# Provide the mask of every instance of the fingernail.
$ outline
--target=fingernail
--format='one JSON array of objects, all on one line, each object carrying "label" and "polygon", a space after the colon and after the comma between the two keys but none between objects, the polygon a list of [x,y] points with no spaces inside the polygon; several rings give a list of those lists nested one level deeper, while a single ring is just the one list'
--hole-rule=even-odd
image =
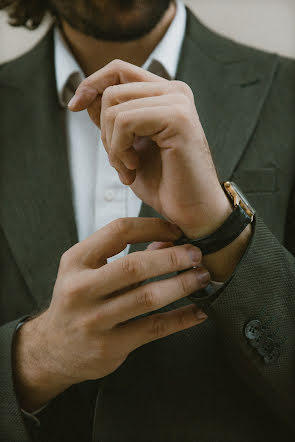
[{"label": "fingernail", "polygon": [[195,303],[192,307],[193,313],[194,311],[195,317],[199,320],[203,320],[208,318],[208,317],[203,311],[198,308],[196,304]]},{"label": "fingernail", "polygon": [[70,100],[68,104],[68,108],[75,107],[76,103],[77,103],[78,99],[76,95],[74,95],[71,100]]},{"label": "fingernail", "polygon": [[198,276],[197,276],[200,282],[202,287],[206,287],[208,284],[211,278],[209,272],[204,269],[202,270],[197,272]]},{"label": "fingernail", "polygon": [[199,310],[196,314],[197,319],[202,320],[204,320],[208,318],[208,316],[201,310]]},{"label": "fingernail", "polygon": [[193,264],[199,264],[201,260],[201,251],[199,249],[195,248],[191,248],[189,251],[189,255]]}]

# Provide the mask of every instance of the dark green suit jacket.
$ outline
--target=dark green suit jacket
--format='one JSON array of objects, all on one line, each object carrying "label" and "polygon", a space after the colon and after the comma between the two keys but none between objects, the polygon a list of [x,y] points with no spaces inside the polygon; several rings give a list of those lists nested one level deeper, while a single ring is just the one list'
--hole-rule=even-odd
[{"label": "dark green suit jacket", "polygon": [[[13,388],[12,353],[13,337],[17,323],[26,315],[30,315],[50,302],[61,254],[77,241],[64,130],[64,110],[59,107],[54,76],[53,41],[51,32],[31,51],[0,68],[0,319],[0,441],[23,442],[31,440],[64,441],[127,442],[235,442],[294,441],[295,383],[295,239],[294,227],[295,205],[293,189],[295,166],[295,67],[293,61],[247,48],[217,35],[206,28],[189,13],[177,78],[188,83],[194,92],[197,109],[210,145],[220,180],[231,179],[238,183],[258,212],[252,240],[233,277],[207,310],[209,319],[203,324],[146,345],[131,353],[122,366],[110,375],[96,382],[87,382],[74,386],[52,401],[41,414],[41,428],[23,420]],[[191,302],[186,298],[160,310],[166,311]],[[140,216],[155,216],[155,211],[143,204]],[[252,320],[259,328],[253,329],[248,325]]]}]

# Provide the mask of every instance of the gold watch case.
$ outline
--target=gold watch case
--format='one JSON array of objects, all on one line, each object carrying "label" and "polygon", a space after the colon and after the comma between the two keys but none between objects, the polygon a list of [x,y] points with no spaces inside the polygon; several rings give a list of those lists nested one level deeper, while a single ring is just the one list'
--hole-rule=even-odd
[{"label": "gold watch case", "polygon": [[244,210],[251,219],[251,223],[253,221],[255,213],[255,210],[251,205],[243,193],[239,188],[234,182],[227,181],[223,183],[223,187],[226,193],[232,201],[234,206],[234,207],[239,206]]}]

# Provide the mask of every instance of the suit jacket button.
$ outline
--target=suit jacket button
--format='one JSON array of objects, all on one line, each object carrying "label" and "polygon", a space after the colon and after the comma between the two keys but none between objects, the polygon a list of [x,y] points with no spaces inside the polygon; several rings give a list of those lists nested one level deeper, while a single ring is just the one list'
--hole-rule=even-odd
[{"label": "suit jacket button", "polygon": [[257,349],[261,347],[262,346],[265,339],[265,337],[263,333],[261,332],[256,339],[249,340],[249,344],[253,347]]},{"label": "suit jacket button", "polygon": [[275,347],[274,342],[271,338],[267,337],[266,338],[262,340],[261,344],[258,346],[257,351],[260,355],[264,357],[268,357],[271,354]]},{"label": "suit jacket button", "polygon": [[251,340],[255,340],[261,335],[263,327],[262,326],[261,322],[258,320],[252,320],[247,324],[245,328],[244,333],[247,339]]},{"label": "suit jacket button", "polygon": [[265,364],[270,364],[276,362],[280,354],[279,349],[278,347],[274,347],[272,351],[268,354],[264,356],[264,360]]}]

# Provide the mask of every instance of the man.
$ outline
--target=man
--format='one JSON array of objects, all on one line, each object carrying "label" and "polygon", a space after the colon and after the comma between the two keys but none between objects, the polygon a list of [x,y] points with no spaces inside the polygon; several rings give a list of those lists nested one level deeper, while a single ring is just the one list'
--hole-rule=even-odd
[{"label": "man", "polygon": [[[47,6],[56,15],[58,24],[32,51],[1,67],[1,249],[1,399],[0,434],[3,441],[169,441],[294,441],[294,295],[295,290],[293,217],[294,213],[293,181],[294,177],[295,137],[294,62],[243,47],[210,32],[180,2],[152,1],[53,0]],[[17,23],[36,25],[45,10],[43,3],[7,2]],[[237,183],[248,197],[257,214],[246,201],[240,203],[235,187],[219,184],[230,179]],[[233,194],[238,205],[235,209],[227,190]],[[212,289],[210,278],[221,285]]]}]

